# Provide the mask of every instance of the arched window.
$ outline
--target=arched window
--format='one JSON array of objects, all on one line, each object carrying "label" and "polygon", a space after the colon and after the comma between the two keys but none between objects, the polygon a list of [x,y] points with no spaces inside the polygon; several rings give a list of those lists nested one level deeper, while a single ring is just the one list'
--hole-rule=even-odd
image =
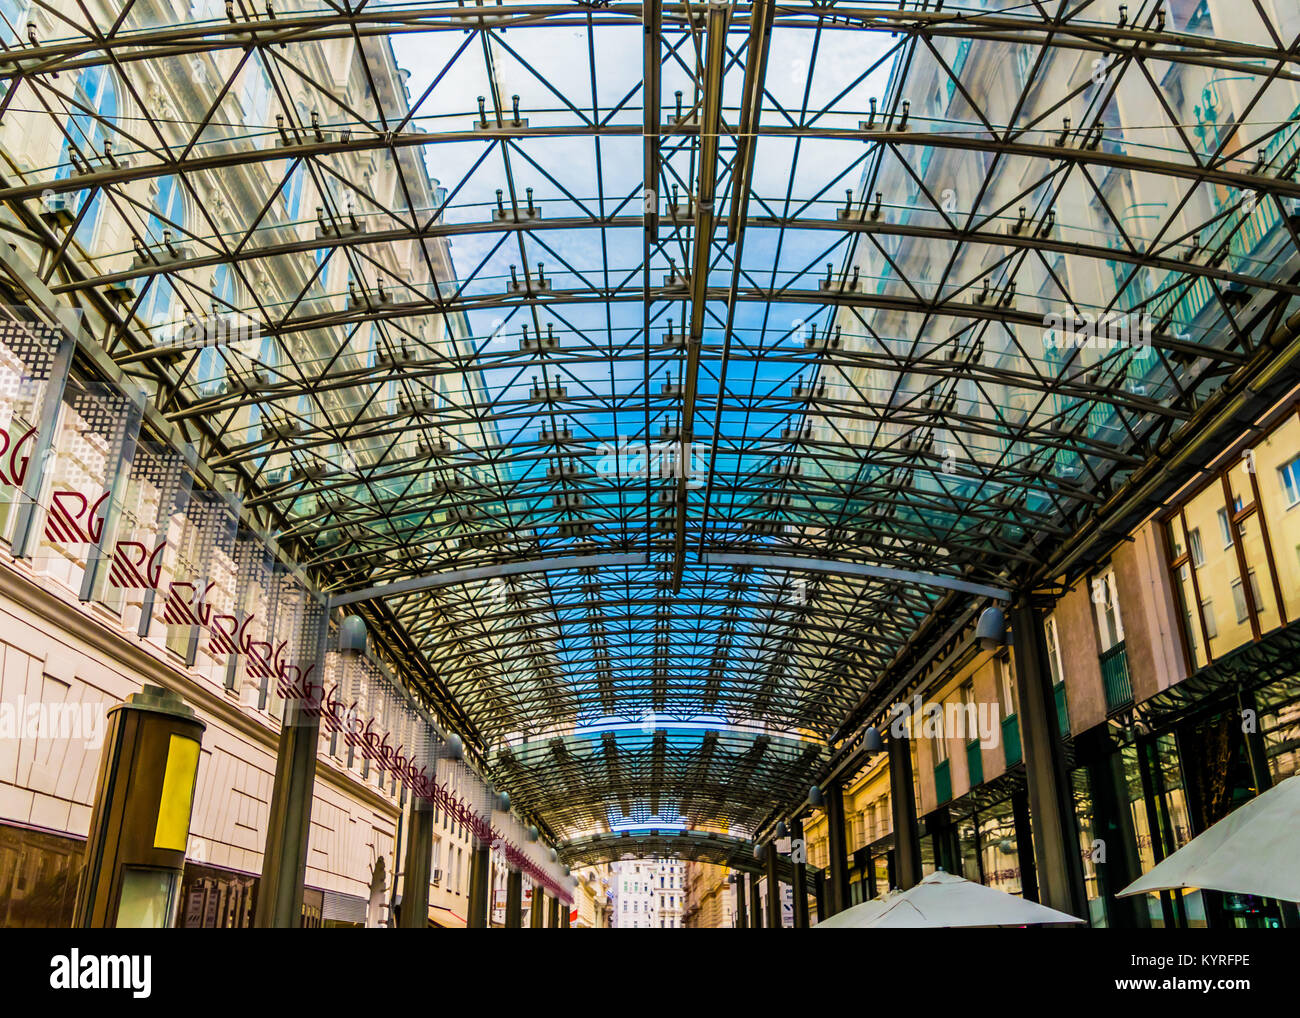
[{"label": "arched window", "polygon": [[[203,346],[200,351],[196,371],[195,389],[200,397],[213,396],[221,390],[224,368],[224,358],[217,346]],[[214,274],[212,284],[212,302],[218,314],[228,314],[235,308],[235,282],[229,265],[220,265]]]},{"label": "arched window", "polygon": [[[151,246],[161,244],[164,239],[164,231],[170,231],[174,243],[179,243],[180,233],[185,221],[185,208],[183,191],[179,179],[174,176],[167,176],[159,179],[154,201],[154,209],[146,225],[145,243]],[[159,274],[152,279],[145,297],[140,307],[139,314],[151,329],[171,322],[176,293],[170,279],[164,274]]]},{"label": "arched window", "polygon": [[[56,179],[67,179],[73,172],[72,158],[74,152],[84,159],[102,155],[111,128],[116,122],[119,110],[117,86],[112,72],[104,65],[82,69],[75,88],[73,113],[69,120],[56,171]],[[71,213],[78,215],[89,197],[90,202],[75,233],[76,240],[88,247],[92,241],[102,202],[102,192],[85,190],[74,193],[69,200]]]},{"label": "arched window", "polygon": [[[0,0],[0,38],[6,44],[11,44],[19,40],[19,31],[26,23],[26,13],[30,5],[29,0]],[[4,89],[0,89],[2,95]]]},{"label": "arched window", "polygon": [[255,54],[246,65],[243,72],[239,100],[245,125],[253,127],[265,125],[272,87],[270,79],[259,57]]},{"label": "arched window", "polygon": [[[292,170],[284,188],[284,197],[288,220],[297,221],[301,216],[306,173],[305,163],[300,161]],[[304,103],[298,101],[296,105],[298,119],[300,124],[309,123],[310,115]]]}]

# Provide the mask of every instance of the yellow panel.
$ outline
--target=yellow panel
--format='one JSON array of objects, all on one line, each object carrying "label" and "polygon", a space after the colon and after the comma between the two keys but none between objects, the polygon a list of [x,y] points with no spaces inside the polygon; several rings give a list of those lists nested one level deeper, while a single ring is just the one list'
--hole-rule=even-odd
[{"label": "yellow panel", "polygon": [[155,848],[167,850],[184,851],[187,845],[193,793],[200,748],[199,742],[173,733],[170,738],[169,748],[158,813],[154,844]]}]

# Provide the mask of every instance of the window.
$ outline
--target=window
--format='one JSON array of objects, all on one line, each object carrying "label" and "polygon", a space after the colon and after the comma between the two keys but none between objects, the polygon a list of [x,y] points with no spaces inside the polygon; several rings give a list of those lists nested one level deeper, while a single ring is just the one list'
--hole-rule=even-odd
[{"label": "window", "polygon": [[[1205,561],[1204,556],[1199,528],[1193,528],[1188,535],[1189,539],[1190,552],[1193,563],[1198,568],[1203,566]],[[1222,509],[1219,513],[1223,514]]]},{"label": "window", "polygon": [[994,660],[995,676],[1001,699],[1001,705],[1004,718],[1012,716],[1018,713],[1018,704],[1014,681],[1008,657],[999,657]]},{"label": "window", "polygon": [[974,693],[973,682],[968,682],[959,688],[963,711],[961,721],[962,729],[956,734],[967,742],[978,739],[978,707]]},{"label": "window", "polygon": [[243,112],[243,120],[246,125],[255,126],[264,124],[267,118],[271,85],[270,81],[258,58],[254,56],[245,68],[240,96],[240,105]]},{"label": "window", "polygon": [[0,0],[0,40],[7,44],[11,44],[19,40],[19,30],[26,22],[25,15],[29,5],[28,0]]},{"label": "window", "polygon": [[1239,578],[1232,581],[1232,591],[1234,606],[1239,624],[1246,622],[1249,617],[1249,613],[1242,581]]},{"label": "window", "polygon": [[[1218,511],[1219,523],[1219,531],[1223,538],[1223,547],[1232,547],[1232,522],[1227,515],[1226,507]],[[1191,559],[1199,566],[1205,566],[1205,556],[1193,554]],[[1196,534],[1196,542],[1200,544],[1200,533],[1193,529],[1191,533]]]},{"label": "window", "polygon": [[[184,198],[180,183],[175,176],[167,176],[159,179],[154,200],[154,212],[147,221],[145,241],[151,245],[158,245],[163,243],[167,234],[175,237],[185,222]],[[171,317],[175,291],[166,273],[159,273],[149,280],[147,294],[141,302],[139,312],[140,316],[151,329],[167,324]]]},{"label": "window", "polygon": [[1116,581],[1113,569],[1108,569],[1105,573],[1092,579],[1092,596],[1102,653],[1108,651],[1124,640],[1124,635],[1118,603]]},{"label": "window", "polygon": [[[108,134],[118,115],[118,97],[115,79],[105,65],[84,69],[78,78],[74,95],[73,112],[68,122],[55,179],[66,179],[72,175],[74,154],[87,158],[101,157]],[[75,234],[76,239],[88,247],[91,243],[101,207],[101,192],[96,190]],[[75,215],[81,213],[83,205],[90,195],[90,191],[80,191],[71,196],[70,211]]]},{"label": "window", "polygon": [[[1201,604],[1205,627],[1206,636],[1210,639],[1214,639],[1218,637],[1217,624],[1215,618],[1212,599],[1205,599]],[[1190,635],[1193,631],[1193,627],[1189,624],[1188,630]]]},{"label": "window", "polygon": [[1296,456],[1278,469],[1286,495],[1288,508],[1300,504],[1300,456]]},{"label": "window", "polygon": [[936,765],[946,762],[948,758],[947,734],[944,730],[944,703],[935,704],[937,715],[935,719],[935,728],[936,734],[933,740]]},{"label": "window", "polygon": [[1054,617],[1049,617],[1045,622],[1045,641],[1047,645],[1049,664],[1053,686],[1059,685],[1063,680],[1063,669],[1059,651],[1059,645],[1056,622]]}]

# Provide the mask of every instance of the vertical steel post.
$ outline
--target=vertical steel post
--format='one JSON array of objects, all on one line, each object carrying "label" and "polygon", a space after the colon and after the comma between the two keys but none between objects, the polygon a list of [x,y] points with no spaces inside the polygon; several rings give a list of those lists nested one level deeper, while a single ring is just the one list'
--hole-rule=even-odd
[{"label": "vertical steel post", "polygon": [[847,909],[849,905],[849,886],[847,837],[842,786],[838,780],[833,780],[823,789],[824,807],[827,818],[829,858],[828,914],[832,915]]},{"label": "vertical steel post", "polygon": [[807,890],[806,843],[804,839],[803,823],[802,818],[795,817],[790,823],[790,834],[792,842],[793,888],[792,886],[794,928],[799,929],[806,929],[810,927],[810,919]]},{"label": "vertical steel post", "polygon": [[890,800],[894,831],[895,871],[898,887],[906,891],[921,880],[922,869],[910,737],[898,737],[892,730],[887,744],[890,785]]},{"label": "vertical steel post", "polygon": [[778,874],[778,866],[779,858],[775,841],[770,841],[765,847],[765,858],[767,889],[767,928],[783,928],[781,893],[781,887]]},{"label": "vertical steel post", "polygon": [[431,872],[433,833],[433,808],[418,796],[412,796],[407,837],[406,862],[403,877],[403,891],[400,926],[405,929],[428,928],[429,887]]},{"label": "vertical steel post", "polygon": [[485,844],[472,846],[468,911],[468,928],[487,928],[489,921],[490,874],[489,865],[489,846]]},{"label": "vertical steel post", "polygon": [[[295,928],[300,926],[319,738],[319,712],[308,709],[308,704],[300,698],[292,697],[285,700],[265,843],[262,873],[254,921],[256,928]],[[321,605],[315,643],[315,674],[323,679],[328,636],[328,614]]]},{"label": "vertical steel post", "polygon": [[1013,652],[1035,852],[1035,863],[1041,903],[1083,919],[1087,914],[1081,862],[1070,792],[1058,735],[1058,718],[1043,633],[1038,613],[1024,596],[1015,603],[1012,616]]},{"label": "vertical steel post", "polygon": [[512,869],[508,872],[505,924],[505,928],[518,929],[522,927],[522,885],[523,875],[521,870]]}]

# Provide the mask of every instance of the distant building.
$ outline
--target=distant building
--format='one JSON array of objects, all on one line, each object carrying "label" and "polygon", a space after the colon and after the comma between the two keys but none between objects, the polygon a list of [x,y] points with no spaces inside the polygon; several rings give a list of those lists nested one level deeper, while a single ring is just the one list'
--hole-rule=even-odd
[{"label": "distant building", "polygon": [[735,886],[729,881],[734,872],[730,867],[698,862],[687,862],[685,868],[683,926],[687,928],[733,928],[736,924]]},{"label": "distant building", "polygon": [[612,905],[613,909],[611,927],[616,928],[681,928],[684,905],[685,863],[676,859],[623,861],[611,864]]},{"label": "distant building", "polygon": [[575,889],[575,899],[573,907],[576,913],[571,925],[578,928],[610,928],[613,912],[613,876],[608,865],[597,865],[584,867],[576,872],[580,882]]}]

